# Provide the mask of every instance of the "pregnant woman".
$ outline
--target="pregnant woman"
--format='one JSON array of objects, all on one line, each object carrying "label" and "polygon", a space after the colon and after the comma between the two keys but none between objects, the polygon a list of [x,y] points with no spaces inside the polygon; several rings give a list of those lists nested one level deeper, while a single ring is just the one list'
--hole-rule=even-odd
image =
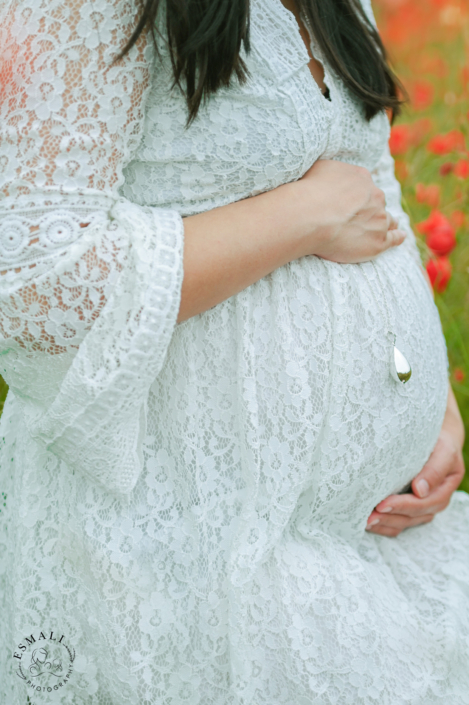
[{"label": "pregnant woman", "polygon": [[[387,65],[368,2],[325,0],[149,0],[140,6],[129,0],[0,0],[0,334],[0,372],[11,387],[1,421],[0,606],[0,702],[5,705],[57,702],[67,705],[469,705],[469,497],[453,492],[462,476],[463,427],[448,381],[446,350],[437,313],[400,196],[388,147],[388,111],[398,111],[396,80]],[[413,492],[398,494],[411,481]]]}]

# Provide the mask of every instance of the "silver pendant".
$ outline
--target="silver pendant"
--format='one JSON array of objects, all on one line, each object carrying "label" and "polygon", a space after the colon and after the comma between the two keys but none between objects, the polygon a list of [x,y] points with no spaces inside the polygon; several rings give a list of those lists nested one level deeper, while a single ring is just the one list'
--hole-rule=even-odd
[{"label": "silver pendant", "polygon": [[391,359],[390,368],[392,377],[397,381],[405,384],[410,378],[412,374],[411,368],[406,358],[395,345],[393,345]]},{"label": "silver pendant", "polygon": [[[405,384],[411,378],[412,370],[407,360],[400,350],[396,346],[396,336],[391,327],[391,318],[384,287],[382,284],[378,269],[374,261],[370,261],[371,266],[374,268],[377,280],[381,288],[383,299],[388,339],[390,344],[390,371],[391,375],[395,381]],[[363,264],[362,271],[364,276],[367,281],[374,299],[380,309],[380,305],[366,273],[366,266]]]}]

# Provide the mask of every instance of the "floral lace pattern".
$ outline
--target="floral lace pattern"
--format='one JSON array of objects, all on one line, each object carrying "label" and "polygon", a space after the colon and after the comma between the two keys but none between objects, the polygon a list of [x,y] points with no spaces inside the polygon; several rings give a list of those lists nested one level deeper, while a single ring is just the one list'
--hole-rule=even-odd
[{"label": "floral lace pattern", "polygon": [[[0,603],[4,626],[0,649],[0,702],[25,705],[27,690],[12,668],[12,650],[26,635],[43,626],[60,629],[76,649],[75,672],[64,690],[45,696],[29,691],[30,702],[70,705],[396,705],[469,705],[469,551],[465,537],[469,524],[468,497],[457,492],[449,508],[430,525],[414,528],[391,540],[364,532],[367,517],[378,501],[404,486],[422,467],[436,442],[447,402],[447,358],[439,318],[424,278],[387,145],[389,126],[384,113],[366,123],[362,108],[325,62],[313,37],[312,51],[323,63],[331,100],[325,100],[308,70],[308,55],[293,17],[278,0],[252,0],[252,52],[246,57],[251,77],[247,84],[220,91],[187,130],[184,98],[171,88],[169,60],[162,42],[162,61],[155,64],[153,47],[143,41],[120,63],[112,63],[134,24],[135,8],[128,0],[1,0],[0,118],[0,371],[11,387],[1,422],[0,485],[7,499],[0,515]],[[295,260],[208,311],[176,325],[182,275],[183,230],[181,217],[244,198],[300,178],[317,158],[333,158],[367,167],[408,236],[405,244],[377,259],[378,278],[372,265],[339,265],[311,256]],[[405,387],[391,379],[382,297],[386,295],[399,345],[414,370]]]}]

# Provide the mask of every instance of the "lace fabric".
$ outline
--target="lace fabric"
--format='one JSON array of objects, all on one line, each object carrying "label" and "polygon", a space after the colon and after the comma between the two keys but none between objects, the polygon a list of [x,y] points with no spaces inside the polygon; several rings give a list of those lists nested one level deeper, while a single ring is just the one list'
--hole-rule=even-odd
[{"label": "lace fabric", "polygon": [[[141,138],[143,101],[149,85],[150,47],[134,48],[132,56],[115,66],[113,62],[133,20],[125,3],[4,2],[2,9],[2,173],[0,209],[0,282],[3,373],[23,407],[30,435],[113,492],[130,492],[142,467],[139,427],[150,383],[161,367],[176,317],[182,274],[182,222],[178,212],[143,209],[125,201],[118,192],[124,166]],[[48,391],[44,400],[44,380],[35,381],[30,372],[36,364],[48,367],[50,354],[63,356],[63,379],[52,378],[53,399]],[[126,397],[127,405],[116,403]]]},{"label": "lace fabric", "polygon": [[[326,63],[313,39],[312,52],[323,63],[331,100],[326,100],[312,78],[296,21],[278,0],[252,0],[252,52],[245,57],[252,78],[245,85],[219,91],[187,130],[184,99],[171,85],[170,63],[162,42],[160,63],[144,39],[120,64],[112,63],[134,24],[135,8],[125,0],[4,0],[0,4],[1,65],[0,181],[0,371],[11,387],[1,421],[0,484],[7,501],[0,515],[0,601],[4,627],[0,648],[0,701],[13,705],[53,702],[69,705],[313,705],[469,705],[468,500],[461,492],[431,525],[410,529],[393,541],[364,532],[367,517],[377,502],[406,484],[422,468],[436,442],[447,402],[447,357],[438,314],[427,287],[387,144],[389,125],[384,113],[366,123],[362,108]],[[176,325],[183,268],[183,216],[254,195],[301,177],[317,158],[332,158],[367,167],[386,196],[387,207],[409,234],[405,244],[376,260],[400,346],[414,370],[405,387],[392,381],[378,285],[372,265],[340,265],[311,256],[295,260],[208,311]],[[46,695],[28,690],[15,671],[11,652],[22,639],[42,628],[60,630],[76,651],[73,675],[62,690]]]}]

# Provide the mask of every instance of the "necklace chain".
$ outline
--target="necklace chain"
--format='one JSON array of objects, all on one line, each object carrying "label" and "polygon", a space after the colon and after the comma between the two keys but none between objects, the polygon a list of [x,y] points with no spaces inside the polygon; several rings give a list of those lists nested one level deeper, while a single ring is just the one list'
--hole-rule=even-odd
[{"label": "necklace chain", "polygon": [[[391,318],[386,295],[379,271],[374,261],[370,259],[370,263],[374,270],[381,290],[384,307],[384,314],[386,330],[387,335],[391,337],[394,345],[396,336],[391,326]],[[366,273],[365,268],[361,266],[362,273],[367,282],[372,295],[380,311],[381,315],[383,315],[383,310],[377,298],[373,287]]]}]

